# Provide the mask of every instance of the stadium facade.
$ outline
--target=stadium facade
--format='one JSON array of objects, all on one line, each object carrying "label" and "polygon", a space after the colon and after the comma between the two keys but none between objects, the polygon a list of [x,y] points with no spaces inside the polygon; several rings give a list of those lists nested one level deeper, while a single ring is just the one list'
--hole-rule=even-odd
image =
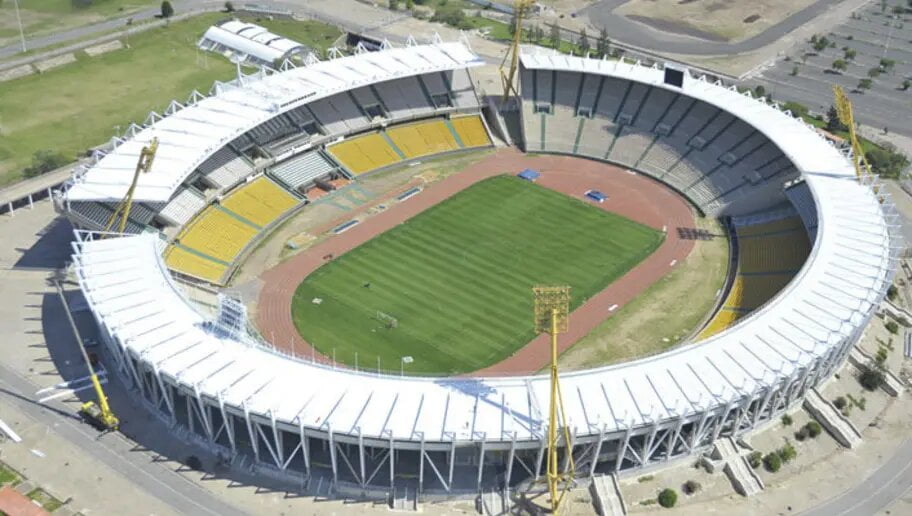
[{"label": "stadium facade", "polygon": [[[564,455],[572,453],[580,475],[636,470],[699,453],[721,437],[739,436],[772,421],[836,371],[866,327],[890,285],[900,247],[895,209],[874,181],[858,180],[846,152],[779,107],[723,85],[687,75],[681,87],[665,84],[663,67],[574,57],[527,49],[522,56],[522,116],[526,150],[575,154],[619,163],[671,185],[709,216],[740,217],[789,202],[800,216],[814,244],[808,259],[784,291],[732,327],[708,339],[641,360],[564,374],[562,383],[572,442],[564,444]],[[382,495],[413,488],[425,496],[471,493],[494,486],[515,486],[543,474],[549,386],[547,377],[452,378],[406,377],[354,371],[285,356],[257,336],[223,327],[196,309],[173,278],[162,255],[168,243],[153,231],[104,238],[83,214],[70,215],[87,230],[77,231],[73,268],[103,338],[112,365],[144,404],[170,424],[175,432],[260,473],[301,481],[330,478],[336,490]],[[140,148],[155,135],[162,141],[152,173],[142,177],[135,199],[154,212],[171,203],[207,159],[290,111],[336,98],[350,98],[349,91],[425,74],[464,76],[481,61],[462,43],[437,43],[348,56],[215,86],[214,92],[133,129],[113,150],[75,178],[57,198],[61,210],[71,213],[73,203],[115,203],[129,188],[124,172],[132,167]],[[408,109],[408,116],[387,116],[382,125],[448,111],[479,112],[475,91],[454,92],[450,83],[447,102]],[[322,120],[306,149],[370,128],[371,118],[358,115],[359,123],[337,108],[338,120]],[[738,137],[728,145],[714,143],[731,132]],[[553,132],[569,119],[573,130]]]}]

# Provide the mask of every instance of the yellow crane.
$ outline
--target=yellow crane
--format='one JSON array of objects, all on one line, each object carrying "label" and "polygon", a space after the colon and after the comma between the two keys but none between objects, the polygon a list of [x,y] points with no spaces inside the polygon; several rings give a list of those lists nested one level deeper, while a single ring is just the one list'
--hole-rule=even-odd
[{"label": "yellow crane", "polygon": [[80,412],[85,419],[94,426],[105,431],[116,431],[119,427],[119,421],[110,408],[108,401],[91,361],[86,351],[85,346],[71,313],[59,281],[53,280],[59,297],[83,358],[89,371],[89,376],[97,398],[98,402],[90,400],[82,404]]},{"label": "yellow crane", "polygon": [[871,168],[864,155],[864,151],[857,136],[852,104],[845,92],[839,85],[833,85],[835,107],[839,121],[847,127],[851,147],[853,155],[853,164],[855,168],[856,174],[859,180],[873,175]]},{"label": "yellow crane", "polygon": [[130,212],[132,207],[133,197],[140,174],[150,172],[158,146],[158,141],[157,137],[153,137],[149,145],[142,148],[140,154],[133,176],[130,186],[126,194],[110,217],[104,229],[107,232],[111,230],[117,222],[117,233],[123,233],[126,227]]},{"label": "yellow crane", "polygon": [[[552,514],[558,514],[564,496],[571,486],[575,469],[568,426],[560,388],[557,360],[558,356],[558,334],[567,332],[568,326],[570,299],[570,286],[538,286],[533,288],[534,300],[534,321],[536,334],[546,333],[550,334],[551,357],[550,372],[550,393],[547,456],[547,478]],[[559,432],[562,433],[565,447],[565,468],[562,472],[558,453]]]},{"label": "yellow crane", "polygon": [[[514,0],[513,6],[514,10],[514,30],[512,43],[508,49],[500,66],[500,73],[504,92],[503,97],[504,102],[508,99],[511,94],[519,96],[515,84],[515,78],[519,62],[519,49],[522,38],[522,24],[524,16],[527,10],[533,5],[535,0]],[[509,58],[510,64],[507,71],[506,64]]]}]

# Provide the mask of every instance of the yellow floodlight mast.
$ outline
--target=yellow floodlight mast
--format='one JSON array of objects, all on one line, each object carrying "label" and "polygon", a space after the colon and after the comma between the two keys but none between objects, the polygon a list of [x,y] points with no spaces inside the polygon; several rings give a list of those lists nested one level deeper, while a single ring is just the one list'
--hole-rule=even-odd
[{"label": "yellow floodlight mast", "polygon": [[[518,96],[518,92],[515,85],[515,78],[519,62],[519,49],[522,38],[522,22],[527,9],[533,4],[535,0],[514,0],[513,6],[514,12],[514,25],[513,40],[505,55],[500,67],[500,72],[503,88],[503,103],[510,97],[511,93]],[[506,72],[506,63],[509,58],[510,63],[509,70]]]},{"label": "yellow floodlight mast", "polygon": [[123,233],[125,229],[132,206],[133,197],[140,173],[146,173],[150,171],[158,146],[158,141],[157,137],[153,137],[149,145],[142,148],[140,154],[129,189],[126,194],[110,217],[105,227],[105,232],[110,231],[117,221],[117,233]]},{"label": "yellow floodlight mast", "polygon": [[853,164],[855,168],[856,174],[859,180],[873,175],[869,164],[864,155],[864,151],[857,136],[852,104],[845,92],[839,85],[834,85],[833,88],[836,110],[839,121],[847,127],[851,147],[853,155]]},{"label": "yellow floodlight mast", "polygon": [[[560,388],[557,360],[558,356],[558,334],[568,331],[570,286],[538,286],[533,288],[534,300],[534,321],[536,334],[547,333],[551,335],[550,396],[548,435],[547,478],[552,514],[557,514],[564,496],[571,486],[575,468],[566,416]],[[558,454],[559,430],[562,430],[565,448],[566,469],[561,472]]]}]

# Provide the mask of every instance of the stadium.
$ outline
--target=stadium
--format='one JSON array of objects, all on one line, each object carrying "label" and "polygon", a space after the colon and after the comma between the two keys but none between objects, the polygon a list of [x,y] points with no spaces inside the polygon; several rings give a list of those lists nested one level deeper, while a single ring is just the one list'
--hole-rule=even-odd
[{"label": "stadium", "polygon": [[[522,489],[542,476],[547,432],[548,376],[534,374],[464,375],[497,362],[469,363],[454,376],[388,373],[329,357],[328,348],[309,347],[292,315],[295,292],[301,282],[362,252],[359,246],[379,234],[413,238],[417,222],[446,224],[444,208],[491,180],[504,189],[530,186],[496,174],[514,175],[522,170],[489,170],[445,192],[443,186],[469,176],[458,173],[436,185],[403,192],[377,219],[357,220],[331,228],[323,246],[348,238],[338,256],[308,251],[265,273],[255,320],[239,302],[223,295],[216,314],[203,311],[187,297],[186,283],[224,287],[258,241],[301,208],[374,172],[493,145],[503,130],[476,91],[470,71],[485,64],[464,42],[412,42],[408,46],[318,60],[215,84],[209,95],[196,94],[135,126],[54,194],[56,206],[78,227],[73,258],[76,277],[103,338],[107,360],[147,408],[168,423],[176,436],[194,441],[257,473],[306,483],[330,482],[335,493],[388,497],[473,495],[492,488]],[[736,437],[760,428],[797,404],[844,362],[890,286],[901,246],[894,207],[875,181],[857,178],[848,153],[778,106],[676,67],[575,57],[529,48],[520,57],[522,151],[599,166],[605,162],[633,171],[639,188],[669,190],[704,216],[723,220],[735,245],[727,283],[703,330],[692,341],[653,356],[562,374],[562,386],[571,439],[562,443],[564,460],[573,457],[579,476],[640,470],[700,453],[722,438]],[[596,292],[674,243],[685,245],[679,233],[652,228],[631,244],[636,259],[588,286],[587,297],[573,302],[605,319],[615,301]],[[116,204],[130,192],[134,205],[124,234],[102,232]],[[151,170],[131,186],[128,173],[155,137],[159,146]],[[629,224],[575,205],[563,212],[611,224]],[[472,204],[499,203],[510,194],[502,192]],[[495,359],[522,352],[511,343]],[[389,324],[407,324],[404,318],[385,314]],[[546,193],[534,191],[535,202],[549,203]],[[200,191],[219,191],[215,202]]]}]

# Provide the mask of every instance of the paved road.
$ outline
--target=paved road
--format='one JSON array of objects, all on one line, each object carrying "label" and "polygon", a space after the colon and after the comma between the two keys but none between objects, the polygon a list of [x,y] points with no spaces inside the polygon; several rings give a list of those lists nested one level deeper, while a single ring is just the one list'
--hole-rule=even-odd
[{"label": "paved road", "polygon": [[819,0],[804,9],[757,35],[741,42],[731,43],[701,39],[694,35],[676,34],[667,30],[660,30],[614,13],[614,9],[628,1],[626,0],[603,0],[578,12],[587,16],[593,25],[606,28],[612,39],[631,45],[658,52],[699,56],[718,55],[727,55],[750,52],[775,42],[784,36],[823,13],[844,0]]},{"label": "paved road", "polygon": [[875,514],[886,507],[912,488],[912,439],[906,441],[897,449],[892,457],[860,484],[834,499],[809,511],[803,512],[801,516],[867,516]]},{"label": "paved road", "polygon": [[235,507],[217,498],[202,488],[165,468],[161,464],[149,463],[147,455],[133,451],[134,444],[118,434],[109,434],[98,440],[96,432],[77,419],[60,416],[59,410],[72,415],[71,408],[56,402],[50,407],[44,407],[31,400],[38,387],[4,365],[0,365],[0,396],[28,416],[54,430],[60,437],[67,440],[75,447],[84,451],[133,483],[137,488],[146,490],[150,495],[172,506],[177,513],[218,516],[223,515],[240,516],[246,514]]}]

